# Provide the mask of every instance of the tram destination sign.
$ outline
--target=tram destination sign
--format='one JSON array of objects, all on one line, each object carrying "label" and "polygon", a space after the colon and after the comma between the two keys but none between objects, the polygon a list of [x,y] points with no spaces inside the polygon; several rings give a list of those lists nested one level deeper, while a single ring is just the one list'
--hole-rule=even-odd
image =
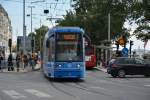
[{"label": "tram destination sign", "polygon": [[57,39],[60,40],[77,40],[78,35],[76,34],[58,34]]}]

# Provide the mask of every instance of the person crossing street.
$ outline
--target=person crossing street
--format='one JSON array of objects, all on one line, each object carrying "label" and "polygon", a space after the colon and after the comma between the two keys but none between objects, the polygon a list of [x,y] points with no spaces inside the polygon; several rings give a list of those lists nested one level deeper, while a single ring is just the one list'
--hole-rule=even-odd
[{"label": "person crossing street", "polygon": [[16,58],[16,62],[17,72],[19,72],[20,64],[21,58],[19,54],[17,54]]}]

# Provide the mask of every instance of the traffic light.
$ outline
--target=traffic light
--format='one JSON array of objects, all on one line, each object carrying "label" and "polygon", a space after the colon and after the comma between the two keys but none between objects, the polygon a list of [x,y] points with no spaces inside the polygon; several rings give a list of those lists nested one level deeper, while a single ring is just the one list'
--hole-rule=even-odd
[{"label": "traffic light", "polygon": [[8,44],[9,47],[13,46],[12,45],[12,39],[9,39]]},{"label": "traffic light", "polygon": [[31,42],[31,46],[33,49],[34,45],[34,40],[32,38]]},{"label": "traffic light", "polygon": [[119,44],[117,40],[115,43],[117,49],[117,53],[119,49]]},{"label": "traffic light", "polygon": [[32,38],[31,42],[31,46],[32,52],[33,54],[34,44],[34,40]]},{"label": "traffic light", "polygon": [[21,43],[21,39],[17,38],[17,51],[19,51],[20,43]]},{"label": "traffic light", "polygon": [[44,14],[48,14],[49,12],[49,10],[45,9],[44,12]]},{"label": "traffic light", "polygon": [[130,40],[130,56],[131,58],[131,53],[132,49],[133,41]]},{"label": "traffic light", "polygon": [[17,45],[20,45],[20,41],[21,42],[19,38],[17,38]]},{"label": "traffic light", "polygon": [[124,45],[126,45],[127,41],[127,39],[125,35],[122,36],[122,37],[124,41]]},{"label": "traffic light", "polygon": [[130,40],[130,45],[134,45],[132,40],[131,42]]}]

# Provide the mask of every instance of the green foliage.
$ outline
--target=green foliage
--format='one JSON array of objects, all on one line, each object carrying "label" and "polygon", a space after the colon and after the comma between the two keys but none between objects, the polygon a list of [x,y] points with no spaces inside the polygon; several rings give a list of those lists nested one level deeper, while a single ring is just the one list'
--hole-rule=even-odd
[{"label": "green foliage", "polygon": [[141,40],[144,41],[148,39],[150,39],[150,23],[149,25],[150,19],[150,1],[148,0],[143,0],[143,2],[130,2],[131,7],[130,5],[129,9],[131,9],[130,12],[129,16],[127,17],[131,20],[128,21],[135,21],[135,22],[138,26],[134,32],[134,34],[136,37],[136,38]]},{"label": "green foliage", "polygon": [[34,33],[29,33],[28,37],[31,37],[31,39],[33,34],[33,39],[35,39],[35,52],[37,52],[43,49],[41,49],[43,45],[43,40],[45,35],[48,30],[48,27],[46,26],[41,26],[40,28],[36,29],[35,28],[35,33],[33,32]]},{"label": "green foliage", "polygon": [[101,41],[106,40],[107,40],[108,34],[108,13],[110,13],[111,17],[111,27],[110,32],[113,33],[124,33],[124,23],[126,20],[127,12],[126,8],[127,8],[125,4],[121,3],[117,0],[111,1],[113,0],[73,0],[74,2],[74,3],[73,7],[75,11],[73,12],[67,12],[67,14],[64,18],[64,20],[61,20],[59,23],[59,25],[64,26],[77,26],[82,27],[91,38],[92,42],[95,44],[99,44]]},{"label": "green foliage", "polygon": [[[108,13],[110,13],[111,17],[111,22],[110,26],[111,26],[110,32],[115,34],[117,33],[126,34],[127,38],[128,39],[130,35],[130,29],[126,29],[124,26],[124,24],[127,20],[131,26],[134,21],[138,26],[136,30],[134,31],[134,35],[138,38],[136,39],[140,39],[143,41],[144,38],[150,39],[148,36],[149,36],[150,32],[150,7],[150,0],[141,0],[144,2],[137,2],[137,0],[121,0],[123,2],[119,2],[121,1],[119,0],[73,0],[74,4],[72,6],[74,9],[74,11],[67,12],[67,14],[68,15],[64,16],[64,20],[59,21],[59,25],[64,26],[78,26],[82,27],[91,38],[93,43],[98,44],[99,44],[99,42],[107,39],[108,27]],[[111,37],[113,37],[113,34],[111,34]],[[142,37],[141,35],[142,33]]]},{"label": "green foliage", "polygon": [[32,37],[33,35],[33,39],[35,37],[35,33],[33,32],[31,33],[29,33],[28,37]]},{"label": "green foliage", "polygon": [[35,38],[35,50],[36,52],[42,50],[43,44],[43,40],[45,35],[48,30],[48,27],[46,26],[41,26],[40,28],[36,29],[35,30],[36,33]]}]

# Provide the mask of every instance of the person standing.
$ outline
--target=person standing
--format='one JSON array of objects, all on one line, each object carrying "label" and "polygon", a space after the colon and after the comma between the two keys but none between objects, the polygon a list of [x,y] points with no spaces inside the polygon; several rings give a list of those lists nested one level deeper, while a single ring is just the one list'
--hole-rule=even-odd
[{"label": "person standing", "polygon": [[8,58],[8,71],[13,71],[14,69],[13,65],[13,61],[11,60],[13,60],[12,55],[11,53]]},{"label": "person standing", "polygon": [[36,55],[32,54],[31,59],[31,63],[32,67],[31,65],[32,69],[33,70],[34,70],[35,64],[35,56]]},{"label": "person standing", "polygon": [[0,54],[0,70],[2,70],[2,64],[3,58],[2,54]]},{"label": "person standing", "polygon": [[23,55],[23,57],[24,69],[28,66],[28,60],[27,55]]},{"label": "person standing", "polygon": [[17,71],[18,73],[19,71],[21,58],[19,54],[17,54],[16,59]]}]

